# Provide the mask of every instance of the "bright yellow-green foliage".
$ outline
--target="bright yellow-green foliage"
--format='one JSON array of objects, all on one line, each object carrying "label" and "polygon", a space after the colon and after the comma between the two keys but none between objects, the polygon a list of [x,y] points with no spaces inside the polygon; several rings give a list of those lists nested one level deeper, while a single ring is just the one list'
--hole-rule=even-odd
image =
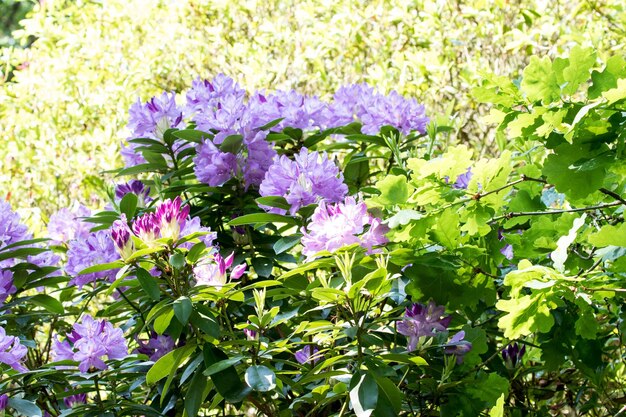
[{"label": "bright yellow-green foliage", "polygon": [[482,153],[494,150],[494,135],[481,122],[482,113],[468,92],[479,83],[481,71],[491,71],[515,77],[532,54],[556,55],[578,43],[596,47],[601,57],[605,52],[623,50],[626,15],[619,0],[583,2],[527,0],[511,1],[349,0],[297,1],[169,0],[47,1],[29,17],[20,36],[35,35],[38,39],[29,50],[2,50],[2,66],[22,64],[11,82],[0,84],[0,152],[0,193],[37,225],[47,214],[76,198],[95,203],[102,194],[101,171],[119,166],[118,148],[126,133],[127,107],[140,96],[143,101],[164,90],[183,91],[195,76],[210,77],[222,71],[250,89],[294,88],[328,98],[341,84],[365,81],[383,90],[394,89],[423,101],[432,117],[455,128],[452,138],[474,145]]}]

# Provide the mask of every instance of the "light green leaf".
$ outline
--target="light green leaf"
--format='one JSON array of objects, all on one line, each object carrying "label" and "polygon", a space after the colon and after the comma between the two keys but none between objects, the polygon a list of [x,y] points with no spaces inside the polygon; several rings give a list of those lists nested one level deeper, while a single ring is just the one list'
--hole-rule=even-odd
[{"label": "light green leaf", "polygon": [[598,247],[615,246],[626,247],[626,223],[621,223],[618,225],[605,225],[597,232],[590,235],[588,239],[591,244]]},{"label": "light green leaf", "polygon": [[261,392],[268,392],[276,387],[276,376],[274,372],[266,366],[260,365],[253,365],[246,370],[245,377],[246,382],[253,390]]},{"label": "light green leaf", "polygon": [[542,58],[535,56],[531,56],[530,63],[523,71],[523,78],[521,84],[521,90],[525,93],[528,100],[532,102],[541,101],[545,104],[551,103],[560,97],[560,88],[557,82],[556,76],[553,70],[552,62],[549,57],[545,56]]}]

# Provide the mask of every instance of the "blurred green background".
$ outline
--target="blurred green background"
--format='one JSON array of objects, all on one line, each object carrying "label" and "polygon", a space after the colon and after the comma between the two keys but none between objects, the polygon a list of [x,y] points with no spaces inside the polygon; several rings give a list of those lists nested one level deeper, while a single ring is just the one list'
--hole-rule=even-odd
[{"label": "blurred green background", "polygon": [[555,56],[568,51],[575,43],[597,48],[600,58],[624,51],[626,16],[622,0],[581,1],[501,0],[492,1],[318,0],[291,1],[281,0],[180,0],[32,1],[0,0],[0,138],[0,196],[9,200],[31,225],[40,226],[51,212],[77,199],[96,207],[103,197],[103,181],[109,179],[100,172],[120,166],[119,148],[126,135],[127,107],[139,97],[144,100],[164,90],[184,91],[196,76],[209,77],[221,72],[231,76],[249,89],[296,89],[328,99],[341,84],[364,81],[384,91],[395,89],[424,103],[431,118],[441,125],[450,126],[449,141],[470,143],[479,154],[494,154],[503,140],[482,119],[488,109],[479,107],[469,91],[480,83],[482,73],[491,71],[515,80],[532,54]]}]

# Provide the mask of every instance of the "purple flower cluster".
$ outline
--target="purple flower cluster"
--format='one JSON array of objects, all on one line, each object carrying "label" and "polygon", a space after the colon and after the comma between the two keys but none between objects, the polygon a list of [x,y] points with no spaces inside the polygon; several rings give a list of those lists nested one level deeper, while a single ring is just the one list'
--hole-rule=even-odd
[{"label": "purple flower cluster", "polygon": [[156,361],[174,349],[175,345],[174,341],[169,335],[159,335],[153,332],[147,341],[137,340],[139,346],[136,350],[137,353],[148,355],[151,361]]},{"label": "purple flower cluster", "polygon": [[17,289],[13,283],[13,275],[11,271],[7,270],[0,270],[0,303],[4,303],[9,295],[16,293]]},{"label": "purple flower cluster", "polygon": [[27,372],[28,370],[22,363],[22,359],[27,355],[27,348],[21,344],[19,338],[12,336],[8,336],[4,328],[0,327],[0,363],[4,363],[10,366],[14,369],[20,372]]},{"label": "purple flower cluster", "polygon": [[104,320],[95,320],[90,315],[86,315],[82,319],[81,323],[74,324],[72,332],[66,335],[66,340],[62,342],[57,339],[53,343],[53,352],[57,361],[66,360],[73,360],[80,363],[78,367],[81,372],[85,373],[94,368],[100,370],[104,370],[108,368],[104,361],[105,357],[109,359],[122,359],[128,355],[128,348],[122,330],[114,327],[111,323]]},{"label": "purple flower cluster", "polygon": [[327,205],[323,200],[315,210],[311,218],[311,222],[306,229],[302,229],[303,236],[301,241],[303,246],[302,254],[310,258],[323,249],[332,253],[342,247],[353,244],[358,244],[367,249],[369,254],[375,252],[373,247],[389,242],[385,235],[388,230],[386,226],[382,224],[380,219],[373,216],[367,212],[367,205],[363,202],[357,202],[354,197],[346,197],[344,203]]},{"label": "purple flower cluster", "polygon": [[[196,281],[196,285],[204,285],[217,287],[219,288],[227,283],[227,270],[231,268],[234,260],[234,252],[224,259],[219,253],[214,254],[212,258],[212,262],[202,262],[195,266],[193,270]],[[231,280],[234,279],[239,279],[244,273],[246,269],[246,264],[240,264],[232,268],[230,275]]]},{"label": "purple flower cluster", "polygon": [[456,189],[467,189],[468,187],[473,174],[470,166],[465,173],[461,174],[457,177],[455,182],[453,183],[452,187]]},{"label": "purple flower cluster", "polygon": [[48,225],[48,235],[52,243],[57,245],[66,244],[73,240],[84,239],[89,235],[89,231],[91,227],[89,223],[82,221],[81,218],[85,218],[91,216],[91,210],[81,204],[74,209],[63,208],[51,215]]},{"label": "purple flower cluster", "polygon": [[120,259],[109,230],[99,230],[99,231],[91,233],[84,238],[74,240],[70,242],[67,254],[67,262],[65,270],[72,278],[68,284],[75,285],[80,289],[86,284],[94,282],[99,279],[103,279],[113,282],[117,273],[117,269],[81,274],[80,272],[95,265],[113,262]]},{"label": "purple flower cluster", "polygon": [[77,405],[84,404],[86,404],[87,400],[87,396],[86,393],[79,393],[81,394],[76,394],[70,395],[66,397],[63,399],[64,403],[67,408],[72,408]]},{"label": "purple flower cluster", "polygon": [[513,343],[504,348],[502,352],[502,357],[506,365],[510,368],[515,368],[519,364],[520,364],[522,359],[526,352],[526,345],[522,345],[520,349],[519,343]]},{"label": "purple flower cluster", "polygon": [[[259,189],[261,196],[283,196],[291,206],[289,211],[292,216],[302,207],[322,201],[329,202],[341,202],[348,192],[348,188],[343,182],[343,176],[338,167],[329,159],[325,153],[321,155],[317,152],[309,152],[305,147],[292,160],[283,155],[277,158],[269,168]],[[286,214],[285,210],[279,208],[261,206],[266,210],[273,213]]]},{"label": "purple flower cluster", "polygon": [[411,306],[406,308],[404,319],[397,324],[397,331],[408,338],[408,345],[407,349],[409,352],[416,350],[420,337],[433,337],[438,332],[446,331],[451,319],[451,316],[445,316],[445,307],[436,305],[432,300],[426,305],[416,303]]},{"label": "purple flower cluster", "polygon": [[458,331],[444,346],[444,352],[447,354],[456,356],[457,364],[463,363],[464,355],[472,349],[472,343],[468,341],[464,340],[465,336],[465,331]]},{"label": "purple flower cluster", "polygon": [[[175,93],[169,94],[165,92],[159,97],[153,97],[144,104],[139,100],[130,107],[129,114],[129,120],[128,127],[131,132],[130,139],[141,138],[148,138],[163,141],[163,135],[166,130],[172,128],[179,128],[183,127],[183,112],[181,107],[177,106]],[[139,145],[130,142],[128,145],[123,145],[121,152],[127,167],[134,166],[146,162],[142,155],[135,150]]]}]

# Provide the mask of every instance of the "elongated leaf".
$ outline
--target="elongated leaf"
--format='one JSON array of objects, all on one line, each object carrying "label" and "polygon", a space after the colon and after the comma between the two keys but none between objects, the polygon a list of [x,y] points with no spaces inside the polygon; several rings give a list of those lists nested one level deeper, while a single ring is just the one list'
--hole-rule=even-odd
[{"label": "elongated leaf", "polygon": [[188,358],[195,349],[195,345],[191,344],[173,350],[162,357],[151,367],[146,376],[146,382],[150,385],[154,384],[169,375],[172,370],[176,370],[183,361]]},{"label": "elongated leaf", "polygon": [[142,268],[138,268],[136,271],[136,276],[143,290],[155,301],[159,301],[161,295],[158,283],[156,282],[157,278],[153,277],[149,272]]},{"label": "elongated leaf", "polygon": [[176,317],[181,323],[181,324],[186,325],[192,312],[193,307],[191,301],[188,297],[183,296],[174,301],[173,305],[173,309]]},{"label": "elongated leaf", "polygon": [[62,315],[65,311],[63,306],[61,302],[47,294],[38,294],[30,298],[30,301],[37,305],[42,307],[53,314],[57,314]]},{"label": "elongated leaf", "polygon": [[230,221],[228,224],[232,226],[237,226],[241,225],[254,224],[279,223],[296,224],[296,220],[290,217],[277,214],[267,213],[255,213],[238,217]]}]

